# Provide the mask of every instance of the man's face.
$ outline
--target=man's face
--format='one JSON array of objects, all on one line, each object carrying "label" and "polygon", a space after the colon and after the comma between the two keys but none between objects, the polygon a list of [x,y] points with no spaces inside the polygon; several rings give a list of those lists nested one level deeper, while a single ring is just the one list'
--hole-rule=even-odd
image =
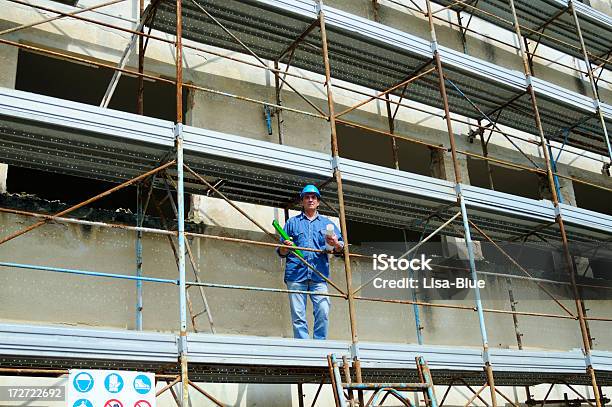
[{"label": "man's face", "polygon": [[319,200],[315,193],[307,193],[303,196],[302,201],[302,205],[305,211],[306,210],[315,210],[318,208],[319,204]]}]

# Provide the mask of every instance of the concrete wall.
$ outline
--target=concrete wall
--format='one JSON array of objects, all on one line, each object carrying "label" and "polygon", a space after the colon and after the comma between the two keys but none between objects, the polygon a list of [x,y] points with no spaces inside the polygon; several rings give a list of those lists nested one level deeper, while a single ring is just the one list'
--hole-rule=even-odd
[{"label": "concrete wall", "polygon": [[[0,276],[0,320],[84,325],[134,329],[135,283],[5,268]],[[0,247],[0,258],[9,261],[130,274],[135,273],[134,234],[115,230],[50,224]],[[206,292],[219,333],[291,337],[288,303],[284,295],[207,288]],[[283,288],[282,261],[269,249],[210,240],[194,240],[192,245],[205,281]],[[9,36],[12,40],[44,46],[113,63],[117,61],[130,35],[72,20],[61,20]],[[231,63],[203,53],[185,50],[185,80],[213,89],[274,102],[273,77],[260,69]],[[273,134],[268,136],[261,106],[203,92],[193,92],[187,119],[188,124],[274,142],[279,139],[274,119]],[[413,311],[409,306],[360,301],[357,306],[359,339],[363,341],[416,342]],[[421,307],[425,344],[481,346],[475,312]],[[205,225],[207,233],[266,241],[266,236],[219,199],[193,196],[190,218]],[[572,349],[581,345],[576,321],[518,316],[525,348]],[[296,386],[242,385],[208,385],[204,385],[217,397],[236,406],[285,406],[295,402]],[[178,299],[176,286],[144,283],[144,325],[147,330],[176,331],[178,326]],[[330,152],[329,124],[325,121],[285,111],[285,144],[321,152]],[[449,145],[444,121],[429,114],[401,109],[396,124],[396,131],[434,144]],[[144,240],[144,271],[147,276],[176,278],[176,266],[166,238],[146,236]],[[514,50],[468,34],[467,53],[520,72],[521,61]],[[400,10],[390,2],[381,0],[377,18],[383,23],[429,39],[427,21],[420,15]],[[513,282],[518,310],[560,314],[560,309],[531,282]],[[535,75],[589,96],[588,84],[567,69],[536,60]],[[516,348],[516,340],[511,316],[487,312],[486,321],[492,347]],[[174,50],[170,45],[150,42],[145,67],[151,73],[173,77]],[[570,154],[563,156],[559,171],[611,186],[610,178],[599,175],[599,165]],[[2,11],[0,27],[31,22],[49,14],[0,0]],[[105,8],[103,13],[85,13],[84,15],[132,28],[137,12],[134,1]],[[387,129],[384,103],[371,103],[345,117],[379,129]],[[332,299],[330,339],[349,339],[346,301]],[[17,49],[0,45],[0,86],[14,87],[17,62]],[[510,309],[505,280],[486,278],[493,290],[483,299],[487,308]],[[492,156],[524,164],[524,158],[503,138],[494,136],[488,148]],[[374,11],[369,0],[329,0],[327,4],[374,20]],[[453,180],[454,175],[448,152],[430,159],[430,175]],[[327,107],[323,87],[290,78],[292,84],[322,108]],[[246,204],[239,204],[266,227],[274,217],[283,221],[281,210]],[[436,23],[440,43],[462,50],[460,35],[446,24]],[[612,350],[606,323],[592,322],[591,327],[597,349]],[[513,34],[476,19],[470,27],[514,44]],[[3,236],[33,221],[23,217],[0,215],[0,229]],[[468,126],[454,125],[459,149],[480,154],[480,144],[467,141]],[[335,88],[337,111],[364,99],[360,96]],[[284,105],[306,110],[310,108],[291,91],[283,91]],[[345,286],[343,263],[335,259],[332,265],[332,278],[341,287]],[[472,292],[466,291],[445,302],[473,306]],[[610,303],[587,302],[593,315],[607,315]],[[360,284],[368,263],[354,261],[354,285]],[[575,203],[571,181],[562,180],[562,194],[568,203]],[[580,62],[540,46],[552,58],[578,67]],[[518,142],[540,164],[544,163],[533,144]],[[401,169],[415,158],[400,145]],[[470,178],[465,158],[460,156],[462,179],[467,183]],[[450,405],[463,405],[459,390],[452,390]],[[573,304],[565,290],[555,292],[571,310]],[[202,307],[196,290],[189,290],[196,309]],[[610,13],[609,2],[597,1],[593,6]],[[6,166],[0,165],[0,192],[6,177]],[[208,331],[206,317],[200,317],[199,330]],[[602,98],[612,100],[610,90],[602,85]],[[307,385],[308,402],[317,388]],[[160,401],[160,405],[171,405],[168,393]],[[515,391],[517,401],[525,401],[521,389]],[[387,140],[380,144],[381,153],[387,150]],[[49,7],[62,8],[58,3],[47,1]],[[196,405],[207,405],[197,394]],[[291,70],[321,80],[318,75]],[[93,0],[79,2],[85,6],[94,4]],[[322,396],[331,404],[329,391]],[[248,56],[231,54],[247,61]]]},{"label": "concrete wall", "polygon": [[[8,88],[14,88],[16,77],[17,55],[18,50],[14,47],[6,45],[0,45],[0,65],[2,68],[0,71],[0,86]],[[6,185],[8,170],[8,165],[0,163],[0,193],[6,192]]]},{"label": "concrete wall", "polygon": [[[4,269],[0,275],[2,288],[0,320],[74,324],[134,329],[135,283],[129,281],[78,276],[39,271]],[[49,224],[0,246],[0,257],[7,261],[131,275],[135,273],[135,237],[133,233],[119,230],[77,225]],[[257,246],[207,239],[196,239],[191,245],[203,278],[206,282],[284,288],[282,263],[273,250]],[[265,336],[292,337],[286,295],[221,289],[205,289],[219,333]],[[360,340],[405,343],[416,343],[412,306],[359,301],[357,309]],[[476,314],[472,311],[422,307],[425,342],[429,344],[479,346],[480,340]],[[530,348],[571,349],[580,345],[576,321],[519,316],[524,346]],[[175,331],[178,326],[178,289],[172,285],[144,283],[144,326],[146,330]],[[175,279],[178,272],[166,237],[146,236],[143,241],[144,276]],[[518,280],[512,285],[521,310],[560,314],[561,309],[531,282]],[[486,317],[492,345],[504,348],[516,348],[516,343],[510,315],[487,313]],[[505,279],[486,277],[488,289],[483,291],[485,307],[510,310]],[[345,300],[332,298],[330,339],[350,339]],[[460,290],[447,299],[428,298],[425,291],[419,294],[421,300],[474,306],[472,290]],[[4,236],[31,223],[32,219],[3,213],[0,217]],[[268,241],[262,233],[207,227],[205,233]],[[371,262],[353,259],[354,287],[360,286],[371,267]],[[339,287],[345,287],[343,261],[333,258],[331,276]],[[606,334],[596,337],[596,348],[612,350],[612,341]],[[565,289],[552,287],[552,291],[572,308],[571,294]],[[196,290],[190,289],[195,311],[201,310],[201,301]],[[199,331],[208,331],[207,319],[202,316]],[[192,271],[188,270],[189,280],[193,279]],[[551,335],[541,335],[543,329]]]}]

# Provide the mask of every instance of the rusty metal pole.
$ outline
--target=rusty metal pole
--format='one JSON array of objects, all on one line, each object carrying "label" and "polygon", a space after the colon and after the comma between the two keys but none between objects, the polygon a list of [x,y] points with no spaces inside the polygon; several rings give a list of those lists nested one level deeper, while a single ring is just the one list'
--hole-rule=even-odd
[{"label": "rusty metal pole", "polygon": [[[275,59],[274,63],[274,67],[276,74],[274,75],[275,83],[275,90],[276,102],[277,106],[283,106],[282,93],[280,78],[279,61]],[[278,138],[279,144],[284,144],[284,116],[282,108],[274,108],[277,110],[275,112],[277,120]],[[283,212],[285,219],[285,223],[289,218],[289,208],[285,207]]]},{"label": "rusty metal pole", "polygon": [[[343,253],[347,290],[347,297],[349,312],[349,317],[351,336],[351,355],[355,372],[355,378],[357,383],[362,383],[362,378],[359,354],[354,293],[352,287],[352,276],[345,210],[342,179],[340,170],[337,164],[339,158],[333,94],[331,80],[331,70],[329,58],[327,39],[325,23],[325,17],[322,0],[319,0],[318,4],[319,10],[318,10],[321,33],[322,51],[325,70],[329,120],[331,133],[331,146],[332,160],[334,168],[334,175],[337,186],[337,192],[339,207],[339,218],[341,230],[344,241]],[[363,397],[363,393],[359,392],[360,403]]]},{"label": "rusty metal pole", "polygon": [[[394,118],[391,109],[390,97],[389,94],[385,94],[386,102],[385,100],[388,121],[389,133],[391,134],[395,134],[395,129]],[[390,140],[391,144],[392,154],[394,164],[394,168],[398,170],[400,169],[399,164],[399,148],[397,144],[397,141],[395,137],[391,137]]]},{"label": "rusty metal pole", "polygon": [[[137,293],[136,316],[136,330],[142,330],[143,324],[143,292],[142,281],[137,281]],[[143,233],[138,230],[136,238],[136,250],[137,276],[142,276],[142,266],[143,262],[142,253],[142,243]],[[143,76],[138,76],[137,106],[136,110],[138,115],[143,115],[143,98],[144,80]],[[142,203],[142,188],[140,183],[137,187],[137,226],[141,228],[144,216]],[[138,63],[138,70],[141,75],[144,69],[144,40],[143,36],[139,36]],[[139,0],[139,23],[144,17],[144,0]],[[145,25],[139,24],[143,31]]]},{"label": "rusty metal pole", "polygon": [[426,0],[427,9],[433,54],[438,74],[439,82],[439,90],[443,101],[447,131],[448,133],[455,177],[457,201],[461,209],[464,231],[464,236],[468,254],[471,276],[471,278],[474,283],[474,289],[476,308],[478,314],[480,330],[483,348],[483,353],[484,367],[490,392],[492,406],[497,407],[497,404],[494,379],[491,365],[489,359],[489,349],[487,332],[485,324],[483,307],[479,289],[476,283],[478,280],[476,269],[474,252],[466,206],[463,198],[461,186],[461,175],[458,160],[454,135],[444,77],[438,46],[430,0]]},{"label": "rusty metal pole", "polygon": [[545,138],[535,94],[531,81],[531,74],[526,53],[521,40],[522,35],[515,8],[514,0],[509,0],[510,5],[513,17],[513,22],[520,48],[526,80],[527,88],[530,94],[535,119],[535,123],[539,133],[540,143],[545,160],[548,181],[556,214],[556,221],[559,227],[567,270],[569,275],[580,327],[583,344],[583,350],[585,357],[587,366],[586,371],[590,378],[597,407],[601,407],[601,400],[594,370],[591,361],[591,354],[590,339],[583,309],[576,283],[576,272],[569,248],[567,236],[559,205],[559,203],[554,181],[550,158]]},{"label": "rusty metal pole", "polygon": [[[480,140],[483,156],[488,158],[488,143],[485,139],[484,134],[484,128],[482,128],[482,124],[479,118],[477,122],[479,127],[478,133]],[[494,185],[492,168],[488,160],[484,160],[487,170],[489,185],[492,190],[495,190]]]},{"label": "rusty metal pole", "polygon": [[[137,114],[142,115],[144,114],[144,107],[143,103],[144,99],[144,78],[141,74],[138,78],[137,105]],[[138,72],[143,75],[144,69],[144,65],[145,49],[144,44],[145,40],[143,36],[139,36],[138,63]],[[141,22],[144,17],[144,0],[139,0],[139,18]],[[143,23],[141,31],[144,32],[144,25]]]},{"label": "rusty metal pole", "polygon": [[[279,107],[283,105],[281,90],[281,87],[279,69],[279,61],[275,59],[274,63],[275,75],[275,87],[276,103]],[[284,144],[284,123],[283,110],[277,108],[276,111],[278,131],[278,136],[279,144]]]},{"label": "rusty metal pole", "polygon": [[577,34],[580,42],[584,60],[588,74],[589,79],[597,112],[603,132],[605,142],[608,152],[608,156],[611,161],[608,165],[608,169],[612,162],[612,147],[611,147],[605,121],[600,107],[601,105],[597,85],[594,78],[593,73],[580,26],[579,20],[573,4],[573,0],[569,0],[568,6],[572,14],[574,21]]},{"label": "rusty metal pole", "polygon": [[182,0],[176,0],[176,36],[175,40],[176,56],[176,114],[175,137],[177,172],[177,183],[178,229],[177,240],[179,275],[179,297],[180,333],[179,337],[180,365],[182,389],[181,396],[181,407],[189,407],[189,389],[187,343],[187,312],[185,262],[185,228],[184,221],[185,217],[184,196],[183,136],[182,135],[183,117],[182,94],[183,80],[182,59]]}]

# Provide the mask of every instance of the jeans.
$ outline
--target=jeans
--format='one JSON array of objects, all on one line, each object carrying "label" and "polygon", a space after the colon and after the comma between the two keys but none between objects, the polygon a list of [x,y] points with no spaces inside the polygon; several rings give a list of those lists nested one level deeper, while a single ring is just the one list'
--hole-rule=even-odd
[{"label": "jeans", "polygon": [[[289,297],[294,338],[299,339],[309,339],[309,334],[306,316],[307,293],[290,293]],[[330,306],[330,297],[310,294],[310,299],[313,304],[314,326],[313,339],[326,339],[328,332],[328,318]],[[315,292],[328,292],[326,282],[317,283],[310,280],[300,282],[293,282],[287,281],[286,283],[289,290],[295,290]]]}]

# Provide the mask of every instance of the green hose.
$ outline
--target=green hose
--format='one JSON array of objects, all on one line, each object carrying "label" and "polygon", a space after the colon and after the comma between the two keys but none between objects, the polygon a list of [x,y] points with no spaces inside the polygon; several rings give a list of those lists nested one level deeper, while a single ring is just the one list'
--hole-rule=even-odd
[{"label": "green hose", "polygon": [[[273,226],[280,235],[284,240],[291,240],[290,236],[288,235],[280,225],[276,219],[274,219],[272,223]],[[304,259],[304,255],[303,254],[299,249],[295,249],[294,252],[297,255],[301,258]],[[292,242],[293,246],[296,246],[295,243]]]}]

